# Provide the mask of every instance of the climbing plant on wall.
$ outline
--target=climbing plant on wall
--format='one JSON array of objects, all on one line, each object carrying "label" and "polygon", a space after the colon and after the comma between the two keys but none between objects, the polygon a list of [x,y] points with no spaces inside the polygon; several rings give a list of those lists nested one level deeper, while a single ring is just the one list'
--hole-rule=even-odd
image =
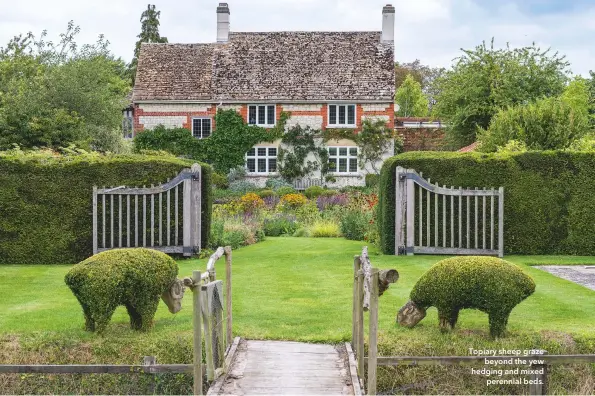
[{"label": "climbing plant on wall", "polygon": [[[279,174],[286,180],[290,181],[307,176],[316,170],[320,170],[322,179],[328,174],[328,152],[326,147],[316,141],[316,138],[320,136],[320,131],[309,128],[311,127],[302,128],[299,124],[289,129],[283,136],[278,153],[278,162],[277,166]],[[310,154],[313,154],[314,160],[308,158]]]}]

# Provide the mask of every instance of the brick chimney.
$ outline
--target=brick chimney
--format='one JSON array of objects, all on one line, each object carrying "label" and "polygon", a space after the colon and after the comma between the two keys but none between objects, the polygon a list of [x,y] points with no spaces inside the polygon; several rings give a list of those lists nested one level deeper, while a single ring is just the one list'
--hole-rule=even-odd
[{"label": "brick chimney", "polygon": [[383,7],[382,14],[382,31],[381,42],[386,43],[394,42],[395,32],[395,8],[391,4],[387,4],[387,5]]},{"label": "brick chimney", "polygon": [[229,38],[230,26],[230,11],[227,3],[219,3],[219,6],[217,8],[217,43],[224,43],[228,42]]}]

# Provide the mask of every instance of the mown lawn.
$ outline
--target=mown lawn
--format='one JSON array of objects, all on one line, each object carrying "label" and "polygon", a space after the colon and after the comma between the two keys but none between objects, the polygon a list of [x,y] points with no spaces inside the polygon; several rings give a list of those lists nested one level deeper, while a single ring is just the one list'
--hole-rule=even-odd
[{"label": "mown lawn", "polygon": [[[396,312],[407,300],[412,286],[423,273],[444,256],[418,256],[400,257],[379,255],[372,249],[370,253],[372,264],[379,268],[397,268],[401,278],[380,299],[379,355],[467,355],[469,348],[482,349],[546,349],[551,354],[595,353],[595,292],[532,267],[538,264],[594,264],[595,257],[527,256],[510,256],[505,258],[520,265],[536,281],[536,292],[516,308],[510,317],[507,337],[497,340],[489,340],[487,315],[473,310],[462,311],[456,330],[448,335],[439,332],[435,308],[430,309],[426,318],[414,329],[403,329],[395,323]],[[129,331],[125,308],[118,308],[104,337],[83,331],[83,315],[78,303],[62,280],[70,265],[0,266],[0,362],[23,363],[139,363],[144,355],[154,355],[160,363],[190,363],[192,359],[191,342],[191,298],[186,298],[179,314],[171,315],[164,304],[160,304],[154,327],[148,334]],[[234,335],[255,339],[277,339],[335,343],[349,340],[351,336],[352,276],[353,256],[360,253],[364,243],[337,239],[291,238],[269,238],[263,242],[233,252],[233,303]],[[469,374],[469,368],[437,367],[379,368],[378,391],[390,393],[453,394],[515,394],[527,392],[526,386],[485,386],[485,377]],[[124,378],[98,381],[84,376],[84,386],[76,378],[56,377],[51,382],[35,377],[23,380],[12,376],[4,385],[0,375],[0,393],[131,393],[148,391],[141,386]],[[550,392],[582,394],[595,392],[595,365],[554,366],[551,377]],[[157,393],[186,393],[191,391],[191,378],[176,378],[161,381]],[[189,276],[194,269],[205,270],[206,260],[179,260],[180,276]],[[225,272],[221,261],[218,276],[222,278]]]},{"label": "mown lawn", "polygon": [[[350,339],[353,256],[360,252],[364,243],[337,239],[291,238],[270,238],[264,242],[238,250],[233,253],[233,297],[234,333],[248,338],[314,341],[340,341]],[[44,331],[68,331],[84,335],[82,310],[62,279],[71,266],[65,265],[0,266],[0,333],[21,333]],[[595,263],[595,258],[589,257],[510,256],[506,258],[520,265],[536,280],[536,292],[513,311],[509,326],[510,330],[537,330],[544,329],[571,332],[593,331],[595,320],[595,292],[526,265],[550,263],[561,264],[576,264]],[[382,268],[397,268],[401,278],[380,299],[380,329],[410,333],[410,330],[400,329],[394,322],[396,311],[407,301],[410,290],[419,277],[442,256],[416,256],[402,257],[375,255],[372,249],[371,258],[373,265]],[[191,329],[191,299],[186,297],[181,313],[171,316],[163,303],[158,310],[154,332]],[[458,329],[487,329],[487,314],[470,310],[462,312]],[[205,269],[206,260],[179,260],[180,276],[190,275],[193,269]],[[430,309],[428,315],[419,325],[437,330],[436,310]],[[124,308],[120,308],[113,317],[112,323],[126,325],[128,319]],[[224,278],[224,269],[222,261],[218,277]]]}]

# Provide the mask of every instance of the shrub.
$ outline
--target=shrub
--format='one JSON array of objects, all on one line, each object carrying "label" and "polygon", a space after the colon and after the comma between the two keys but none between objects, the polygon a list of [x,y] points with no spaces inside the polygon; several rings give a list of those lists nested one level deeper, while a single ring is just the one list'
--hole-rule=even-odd
[{"label": "shrub", "polygon": [[266,236],[279,236],[285,234],[291,235],[295,232],[297,228],[297,224],[294,217],[293,217],[280,214],[273,217],[265,219],[263,227],[264,227],[264,232]]},{"label": "shrub", "polygon": [[233,192],[245,194],[245,193],[258,190],[258,188],[255,184],[245,180],[238,180],[236,181],[230,182],[229,186],[229,190]]},{"label": "shrub", "polygon": [[320,196],[325,197],[331,197],[339,194],[339,191],[334,189],[324,189],[320,195]]},{"label": "shrub", "polygon": [[315,223],[314,223],[310,230],[310,235],[313,237],[340,237],[340,231],[339,226],[337,223],[327,220],[321,220]]},{"label": "shrub", "polygon": [[264,199],[264,198],[271,197],[276,197],[277,195],[278,194],[274,191],[270,189],[265,189],[258,192],[257,191],[258,196]]},{"label": "shrub", "polygon": [[212,182],[214,187],[220,189],[228,189],[229,187],[229,182],[226,176],[216,172],[213,172],[212,178]]},{"label": "shrub", "polygon": [[284,195],[291,194],[296,194],[297,192],[293,187],[289,186],[285,186],[278,188],[276,191],[279,197],[283,197]]},{"label": "shrub", "polygon": [[517,266],[499,258],[466,256],[468,257],[455,257],[439,261],[422,275],[411,291],[410,298],[419,308],[426,309],[432,305],[438,309],[440,318],[448,320],[453,328],[460,309],[469,308],[474,308],[490,314],[490,328],[492,336],[500,336],[504,330],[511,310],[535,291],[535,282]]},{"label": "shrub", "polygon": [[306,197],[310,199],[314,199],[321,195],[324,191],[325,190],[323,187],[319,186],[311,186],[306,189],[304,193]]},{"label": "shrub", "polygon": [[302,227],[302,228],[297,229],[293,235],[295,237],[309,237],[310,235],[309,231],[306,227]]},{"label": "shrub", "polygon": [[253,193],[247,193],[241,197],[240,202],[244,211],[247,212],[251,212],[260,208],[264,206],[264,202],[262,198],[260,198],[257,194]]},{"label": "shrub", "polygon": [[341,227],[341,232],[346,239],[363,241],[370,227],[371,216],[370,214],[355,210],[349,210],[342,216],[340,225]]},{"label": "shrub", "polygon": [[308,202],[307,198],[304,195],[295,193],[290,193],[292,194],[287,194],[282,196],[280,202],[284,207],[292,209],[296,209],[304,205]]},{"label": "shrub", "polygon": [[377,187],[379,180],[380,175],[378,174],[371,173],[365,175],[365,186],[369,188],[373,188]]},{"label": "shrub", "polygon": [[213,222],[211,237],[211,246],[213,249],[221,246],[230,246],[234,249],[244,246],[256,243],[256,242],[264,239],[261,229],[260,231],[248,222],[242,222],[238,220],[233,220],[226,221],[222,219],[218,219]]},{"label": "shrub", "polygon": [[167,292],[176,279],[178,272],[178,267],[175,261],[164,253],[154,250],[142,248],[127,248],[107,251],[99,253],[72,267],[65,277],[65,282],[72,291],[83,308],[86,323],[85,328],[91,331],[103,332],[110,320],[113,313],[117,307],[123,305],[127,306],[132,329],[147,330],[151,325],[162,293]]},{"label": "shrub", "polygon": [[[96,153],[60,155],[36,152],[19,154],[15,153],[0,153],[0,206],[2,214],[0,218],[0,262],[6,264],[12,263],[27,264],[77,263],[92,255],[92,186],[138,186],[164,183],[185,168],[191,168],[192,162],[171,157],[134,155],[101,155]],[[211,167],[202,163],[202,247],[207,246],[210,229],[212,200]]]},{"label": "shrub", "polygon": [[244,180],[246,176],[246,170],[242,165],[238,167],[233,168],[228,172],[227,177],[227,178],[230,184],[231,183]]},{"label": "shrub", "polygon": [[302,225],[311,225],[316,221],[320,219],[320,213],[317,206],[313,201],[310,201],[304,205],[300,207],[296,210],[296,217],[298,222]]},{"label": "shrub", "polygon": [[556,151],[483,154],[479,153],[417,152],[405,153],[387,160],[381,174],[378,222],[382,252],[394,255],[395,167],[400,166],[414,169],[440,184],[469,187],[504,186],[504,249],[507,254],[570,254],[595,255],[595,226],[595,197],[590,190],[595,176],[595,153]]},{"label": "shrub", "polygon": [[293,188],[293,185],[290,183],[281,178],[277,177],[277,178],[268,178],[265,184],[265,187],[272,189],[276,191],[280,188],[283,187],[289,187]]}]

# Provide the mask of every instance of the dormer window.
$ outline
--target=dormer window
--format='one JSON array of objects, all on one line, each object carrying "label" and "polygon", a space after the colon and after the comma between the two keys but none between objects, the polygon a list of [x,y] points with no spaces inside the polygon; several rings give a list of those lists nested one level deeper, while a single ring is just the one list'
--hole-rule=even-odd
[{"label": "dormer window", "polygon": [[252,125],[256,125],[264,127],[271,127],[275,126],[276,121],[275,117],[276,113],[276,105],[248,105],[248,124]]},{"label": "dormer window", "polygon": [[356,127],[356,105],[344,105],[332,104],[328,106],[328,127],[334,128],[345,127]]}]

